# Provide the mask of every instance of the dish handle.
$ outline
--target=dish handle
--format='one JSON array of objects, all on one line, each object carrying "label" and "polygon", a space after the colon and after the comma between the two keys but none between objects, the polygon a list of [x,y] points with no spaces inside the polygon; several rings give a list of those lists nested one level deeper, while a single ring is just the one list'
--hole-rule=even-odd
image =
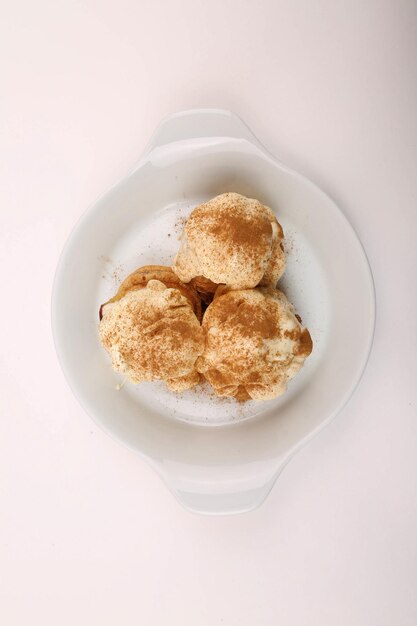
[{"label": "dish handle", "polygon": [[255,462],[245,465],[214,467],[191,466],[178,463],[164,461],[161,465],[154,462],[154,467],[170,490],[175,496],[182,506],[191,512],[208,515],[227,515],[248,512],[257,508],[263,503],[271,490],[284,464],[277,468],[277,460],[271,460],[260,462]]},{"label": "dish handle", "polygon": [[194,110],[185,111],[174,114],[164,119],[155,131],[145,151],[146,154],[159,147],[173,142],[198,138],[217,137],[228,137],[246,140],[265,150],[260,142],[242,120],[235,114],[227,110],[221,109],[192,109]]}]

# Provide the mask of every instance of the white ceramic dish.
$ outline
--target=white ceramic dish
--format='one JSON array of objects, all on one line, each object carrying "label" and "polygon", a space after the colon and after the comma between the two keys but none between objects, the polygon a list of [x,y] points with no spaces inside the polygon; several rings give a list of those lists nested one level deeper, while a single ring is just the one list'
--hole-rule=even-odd
[{"label": "white ceramic dish", "polygon": [[[173,115],[160,125],[135,170],[100,199],[80,220],[67,242],[58,265],[52,299],[52,325],[57,352],[68,382],[82,405],[106,431],[148,459],[183,505],[196,512],[219,514],[247,511],[259,505],[265,498],[288,459],[341,409],[353,392],[363,372],[371,348],[375,318],[374,286],[368,262],[356,234],[332,200],[304,177],[286,168],[272,157],[237,116],[223,110],[195,110]],[[119,392],[115,386],[121,379],[112,369],[97,334],[99,304],[108,299],[124,276],[140,265],[169,263],[179,244],[177,239],[183,219],[196,204],[225,191],[235,191],[260,200],[274,209],[288,239],[288,267],[280,285],[294,303],[313,336],[314,352],[282,398],[266,403],[249,403],[243,407],[231,401],[215,400],[202,390],[177,397],[158,383],[136,387],[127,383]]]}]

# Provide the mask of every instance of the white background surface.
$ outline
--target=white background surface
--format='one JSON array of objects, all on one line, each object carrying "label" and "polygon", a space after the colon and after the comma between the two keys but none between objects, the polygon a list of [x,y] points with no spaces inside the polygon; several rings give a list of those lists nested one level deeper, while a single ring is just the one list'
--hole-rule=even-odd
[{"label": "white background surface", "polygon": [[[298,1],[176,0],[172,2],[120,0],[42,1],[3,3],[0,24],[0,214],[1,345],[0,446],[0,621],[3,626],[143,625],[206,626],[415,625],[417,621],[417,473],[416,319],[417,137],[416,109],[417,5],[412,1]],[[150,467],[98,430],[72,397],[58,366],[51,339],[49,313],[51,285],[58,256],[74,222],[93,201],[132,167],[161,117],[178,110],[200,106],[229,108],[238,112],[276,157],[312,178],[339,203],[359,233],[369,256],[377,288],[377,327],[373,353],[360,386],[344,412],[287,466],[266,503],[254,513],[228,518],[199,517],[182,510]]]}]

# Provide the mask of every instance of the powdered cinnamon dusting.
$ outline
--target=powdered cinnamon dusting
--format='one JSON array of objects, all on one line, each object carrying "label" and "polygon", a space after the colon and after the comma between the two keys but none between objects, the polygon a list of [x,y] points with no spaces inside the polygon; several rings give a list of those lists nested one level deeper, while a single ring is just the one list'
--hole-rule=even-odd
[{"label": "powdered cinnamon dusting", "polygon": [[[202,375],[210,382],[217,396],[235,397],[240,403],[250,399],[264,400],[278,396],[285,391],[288,382],[296,373],[312,350],[311,336],[284,295],[273,288],[286,267],[283,247],[284,233],[272,210],[256,201],[234,193],[226,193],[194,209],[187,221],[180,216],[174,227],[184,226],[181,248],[174,263],[174,270],[164,266],[146,266],[132,273],[120,286],[117,294],[100,308],[100,331],[101,341],[112,357],[114,367],[135,382],[163,379],[171,390],[180,391],[193,387],[199,382]],[[202,304],[206,310],[201,327]]]}]

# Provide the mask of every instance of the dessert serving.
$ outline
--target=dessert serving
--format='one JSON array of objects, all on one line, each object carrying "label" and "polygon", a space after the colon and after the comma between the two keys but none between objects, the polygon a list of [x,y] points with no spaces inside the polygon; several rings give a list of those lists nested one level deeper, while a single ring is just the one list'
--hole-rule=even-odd
[{"label": "dessert serving", "polygon": [[204,314],[203,327],[206,342],[204,352],[197,362],[197,368],[211,384],[217,395],[233,397],[239,400],[268,400],[283,394],[286,390],[288,381],[295,376],[312,350],[312,342],[308,330],[303,327],[292,306],[282,292],[272,288],[257,288],[253,289],[231,291],[216,298]]},{"label": "dessert serving", "polygon": [[99,332],[102,344],[110,354],[114,369],[122,373],[133,383],[146,381],[163,380],[171,390],[179,392],[191,388],[199,382],[200,376],[195,367],[197,358],[203,353],[204,345],[203,331],[200,325],[201,315],[200,299],[193,288],[182,284],[169,267],[147,266],[136,271],[124,281],[115,297],[101,307]]},{"label": "dessert serving", "polygon": [[239,401],[272,399],[283,394],[289,381],[297,373],[312,350],[312,341],[310,335],[284,294],[275,287],[285,268],[284,233],[272,210],[256,200],[234,193],[225,193],[195,208],[185,224],[180,247],[172,267],[150,266],[139,268],[124,280],[114,297],[100,307],[100,322],[99,331],[101,342],[110,355],[114,369],[122,373],[132,382],[163,380],[171,391],[182,392],[205,380],[209,382],[216,396],[234,398]]},{"label": "dessert serving", "polygon": [[224,193],[193,210],[185,225],[180,249],[174,261],[173,269],[183,282],[187,283],[196,277],[211,281],[212,285],[225,284],[234,289],[253,288],[259,284],[274,286],[285,270],[285,256],[283,248],[283,231],[272,210],[256,200],[247,198],[236,193]]}]

